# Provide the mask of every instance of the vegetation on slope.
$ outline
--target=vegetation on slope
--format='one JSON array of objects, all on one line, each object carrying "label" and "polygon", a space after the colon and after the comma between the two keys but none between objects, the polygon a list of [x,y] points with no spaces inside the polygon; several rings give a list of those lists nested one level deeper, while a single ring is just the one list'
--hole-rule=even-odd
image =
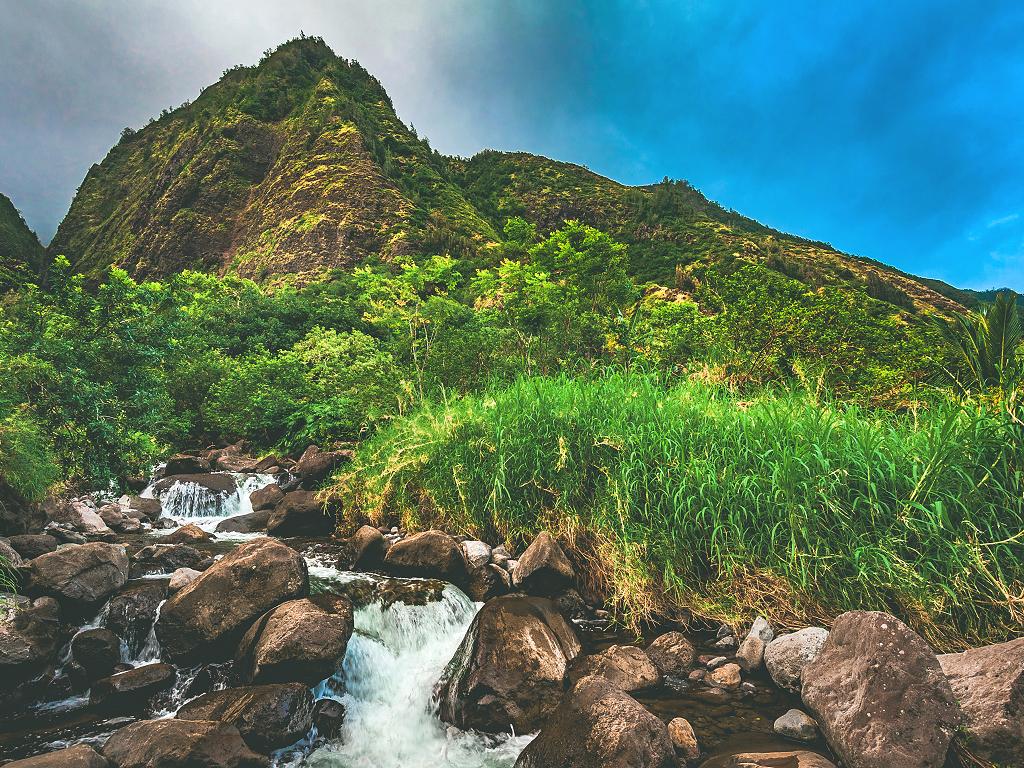
[{"label": "vegetation on slope", "polygon": [[43,261],[43,249],[35,235],[29,228],[9,198],[0,193],[0,292],[23,287],[28,283],[37,281]]}]

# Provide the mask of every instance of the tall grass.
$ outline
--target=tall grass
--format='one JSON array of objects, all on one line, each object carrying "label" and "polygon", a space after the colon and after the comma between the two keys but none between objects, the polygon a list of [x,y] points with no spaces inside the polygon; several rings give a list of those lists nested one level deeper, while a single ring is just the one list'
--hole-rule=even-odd
[{"label": "tall grass", "polygon": [[804,394],[768,393],[747,403],[705,384],[685,383],[667,389],[640,375],[611,375],[600,379],[528,378],[486,394],[421,407],[362,445],[350,470],[337,479],[333,491],[345,504],[351,521],[399,519],[412,528],[433,525],[523,543],[544,527],[558,532],[589,576],[588,590],[604,593],[624,621],[635,626],[652,617],[686,613],[733,621],[760,611],[784,625],[796,625],[857,607],[897,612],[942,649],[1004,637],[1024,619],[1024,497],[1019,433],[999,414],[944,405],[905,415],[818,404]]}]

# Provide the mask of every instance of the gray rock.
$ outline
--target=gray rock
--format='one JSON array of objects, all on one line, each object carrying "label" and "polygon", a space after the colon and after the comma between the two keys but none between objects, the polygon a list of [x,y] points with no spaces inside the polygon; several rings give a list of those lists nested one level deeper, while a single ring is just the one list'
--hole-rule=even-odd
[{"label": "gray rock", "polygon": [[[60,642],[60,609],[54,598],[44,597],[31,601],[25,598],[16,599],[6,604],[0,603],[0,676],[6,686],[12,687],[33,677],[54,661]],[[0,694],[0,702],[6,698]]]},{"label": "gray rock", "polygon": [[767,671],[777,685],[793,692],[799,693],[801,684],[802,671],[806,665],[816,659],[829,634],[828,630],[818,627],[808,627],[793,633],[782,635],[771,641],[765,648],[764,661]]},{"label": "gray rock", "polygon": [[655,639],[646,650],[647,655],[658,669],[662,675],[682,678],[687,676],[697,655],[694,646],[684,634],[672,631],[664,634]]},{"label": "gray rock", "polygon": [[490,563],[491,559],[492,551],[489,545],[482,541],[476,540],[467,540],[461,544],[468,563],[471,569],[481,568]]},{"label": "gray rock", "polygon": [[744,672],[750,673],[755,671],[760,668],[763,662],[766,645],[764,640],[758,635],[752,633],[745,638],[741,644],[736,654],[736,661]]},{"label": "gray rock", "polygon": [[200,576],[202,572],[191,568],[182,567],[176,570],[172,573],[168,582],[167,589],[169,593],[173,593],[183,588]]},{"label": "gray rock", "polygon": [[817,723],[808,715],[799,709],[791,709],[774,721],[773,730],[780,735],[797,741],[812,742],[818,738],[818,730]]}]

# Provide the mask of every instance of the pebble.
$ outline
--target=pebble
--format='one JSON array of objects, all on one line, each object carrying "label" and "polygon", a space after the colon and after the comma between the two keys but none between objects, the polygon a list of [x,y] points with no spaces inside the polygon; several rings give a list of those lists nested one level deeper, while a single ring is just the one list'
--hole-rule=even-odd
[{"label": "pebble", "polygon": [[775,732],[787,738],[805,742],[813,742],[818,736],[818,727],[814,719],[799,709],[791,709],[774,722],[774,728]]},{"label": "pebble", "polygon": [[710,670],[716,669],[727,663],[728,659],[724,656],[719,656],[708,659],[705,663],[705,666]]},{"label": "pebble", "polygon": [[668,722],[668,732],[675,748],[681,757],[687,761],[696,761],[700,755],[700,749],[693,729],[689,721],[684,718],[678,717]]},{"label": "pebble", "polygon": [[707,679],[713,685],[720,688],[731,690],[739,688],[741,681],[741,669],[737,664],[731,663],[727,663],[711,671]]}]

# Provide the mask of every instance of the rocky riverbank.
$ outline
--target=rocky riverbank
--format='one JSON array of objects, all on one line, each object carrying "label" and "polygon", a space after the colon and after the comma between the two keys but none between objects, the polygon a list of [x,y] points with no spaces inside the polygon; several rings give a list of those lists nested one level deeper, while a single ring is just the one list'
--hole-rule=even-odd
[{"label": "rocky riverbank", "polygon": [[0,607],[0,719],[0,755],[19,767],[69,763],[96,768],[290,764],[568,768],[660,767],[935,768],[958,765],[962,754],[1003,766],[1024,765],[1024,640],[942,656],[894,616],[871,612],[843,613],[830,626],[779,632],[761,617],[745,628],[658,627],[640,642],[616,633],[603,606],[587,602],[578,590],[585,581],[556,539],[543,532],[519,553],[507,542],[485,542],[434,530],[418,532],[364,526],[345,538],[334,538],[335,520],[316,496],[317,487],[349,454],[308,449],[299,459],[250,457],[233,448],[173,457],[132,495],[52,500],[38,510],[32,527],[0,539],[0,554],[11,563],[19,587]]}]

